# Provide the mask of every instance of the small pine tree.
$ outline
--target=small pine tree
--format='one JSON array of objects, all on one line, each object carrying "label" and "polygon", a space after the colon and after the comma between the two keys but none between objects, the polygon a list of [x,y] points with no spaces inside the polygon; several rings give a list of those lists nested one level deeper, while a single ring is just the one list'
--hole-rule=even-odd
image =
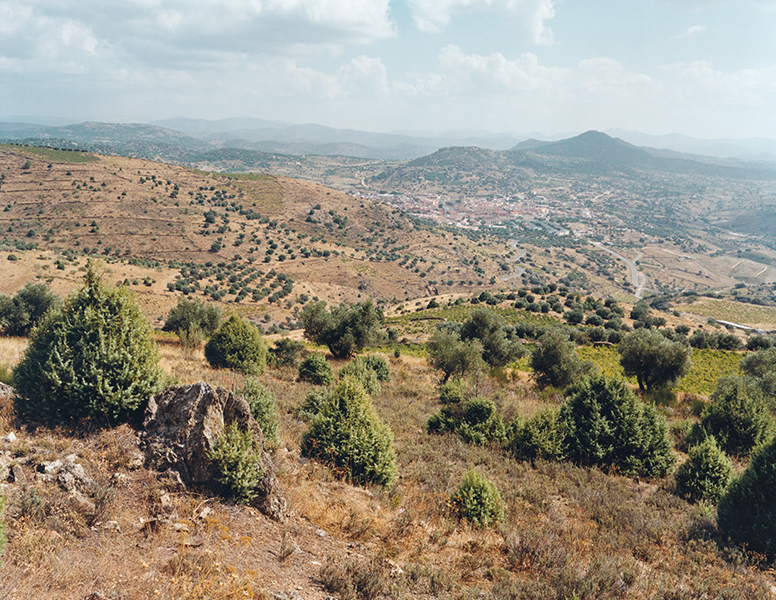
[{"label": "small pine tree", "polygon": [[341,369],[337,374],[337,378],[341,379],[346,376],[352,376],[362,383],[367,393],[371,396],[378,396],[381,392],[381,386],[376,372],[370,368],[368,364],[364,361],[362,357],[356,357]]},{"label": "small pine tree", "polygon": [[580,464],[615,466],[624,473],[654,477],[664,476],[675,462],[665,420],[653,406],[644,404],[638,400],[624,381],[617,378],[610,379],[600,375],[580,382],[571,389],[571,397],[562,405],[560,415],[565,431],[564,452],[568,458]]},{"label": "small pine tree", "polygon": [[730,455],[748,456],[754,448],[770,439],[774,429],[772,420],[766,403],[760,391],[754,382],[736,376],[720,379],[711,397],[711,401],[704,407],[700,424],[694,427],[690,435],[691,442],[699,442],[707,435],[714,435],[720,448]]},{"label": "small pine tree", "polygon": [[278,444],[278,433],[279,417],[277,408],[275,395],[265,386],[256,379],[249,376],[246,380],[245,385],[240,395],[247,401],[250,407],[252,415],[261,426],[265,441],[265,446],[274,447]]},{"label": "small pine tree", "polygon": [[704,500],[716,504],[719,499],[733,479],[734,475],[734,469],[730,460],[719,448],[713,436],[708,436],[704,441],[690,448],[688,458],[677,470],[675,477],[679,494],[692,501]]},{"label": "small pine tree", "polygon": [[463,480],[458,488],[450,497],[450,504],[455,512],[461,517],[468,520],[477,527],[486,528],[503,518],[505,510],[504,503],[498,490],[494,484],[483,475],[473,470],[469,470],[464,476]]},{"label": "small pine tree", "polygon": [[302,455],[329,465],[356,485],[373,484],[386,486],[392,483],[396,476],[396,462],[392,433],[388,427],[382,423],[361,383],[347,375],[339,383],[303,437],[301,447]]},{"label": "small pine tree", "polygon": [[236,423],[232,423],[224,431],[218,439],[216,445],[210,452],[208,456],[215,466],[218,473],[216,479],[238,503],[248,504],[257,495],[256,488],[263,476],[263,469],[261,463],[261,450],[257,447],[250,430],[242,431]]},{"label": "small pine tree", "polygon": [[105,425],[126,421],[135,410],[161,387],[162,375],[159,365],[159,353],[150,336],[150,328],[130,291],[125,287],[111,287],[104,285],[95,265],[90,263],[83,288],[67,300],[61,311],[50,313],[33,332],[28,349],[14,371],[16,390],[15,407],[19,415],[52,423],[62,423],[89,417]]},{"label": "small pine tree", "polygon": [[513,421],[510,428],[508,449],[517,460],[528,460],[532,462],[538,459],[554,461],[563,460],[563,442],[564,438],[563,423],[559,417],[559,411],[554,408],[540,412],[524,423]]},{"label": "small pine tree", "polygon": [[476,445],[483,445],[493,440],[503,442],[506,437],[506,430],[501,413],[493,400],[489,398],[478,397],[468,390],[465,382],[455,381],[443,385],[440,391],[440,401],[443,405],[440,411],[430,417],[427,423],[427,432],[441,434],[446,432],[455,433],[464,441]]},{"label": "small pine tree", "polygon": [[311,354],[300,363],[298,371],[300,380],[315,385],[329,385],[334,379],[334,372],[332,367],[328,362],[322,353],[316,352]]},{"label": "small pine tree", "polygon": [[205,357],[213,367],[230,369],[250,375],[260,376],[265,370],[268,350],[267,345],[257,328],[243,320],[238,315],[232,315],[228,320],[224,322],[212,336],[205,346]]},{"label": "small pine tree", "polygon": [[747,544],[749,549],[765,554],[772,559],[776,557],[776,475],[776,438],[761,449],[752,459],[749,466],[739,479],[733,482],[718,503],[718,523],[720,528],[738,542]]}]

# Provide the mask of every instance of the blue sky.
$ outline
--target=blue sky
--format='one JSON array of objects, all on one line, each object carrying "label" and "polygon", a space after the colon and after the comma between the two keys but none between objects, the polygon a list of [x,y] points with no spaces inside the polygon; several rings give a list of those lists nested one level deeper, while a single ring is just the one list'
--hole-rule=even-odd
[{"label": "blue sky", "polygon": [[76,120],[144,122],[174,117],[217,119],[242,116],[378,131],[479,131],[553,134],[620,128],[654,134],[681,133],[704,138],[776,137],[776,0],[199,0],[0,0],[0,116],[44,115]]}]

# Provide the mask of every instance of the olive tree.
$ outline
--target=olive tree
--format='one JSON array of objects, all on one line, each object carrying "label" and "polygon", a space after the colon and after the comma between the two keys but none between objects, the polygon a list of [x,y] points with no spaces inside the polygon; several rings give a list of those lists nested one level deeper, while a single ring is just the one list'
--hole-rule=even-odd
[{"label": "olive tree", "polygon": [[326,302],[313,302],[306,304],[301,314],[306,338],[316,343],[326,345],[335,358],[348,358],[368,345],[378,342],[383,339],[384,315],[371,299],[353,306],[343,303],[327,311]]},{"label": "olive tree", "polygon": [[658,331],[641,329],[628,334],[619,344],[620,361],[626,375],[636,377],[640,390],[650,391],[672,384],[687,373],[691,364],[690,359],[690,348],[679,342],[670,341]]}]

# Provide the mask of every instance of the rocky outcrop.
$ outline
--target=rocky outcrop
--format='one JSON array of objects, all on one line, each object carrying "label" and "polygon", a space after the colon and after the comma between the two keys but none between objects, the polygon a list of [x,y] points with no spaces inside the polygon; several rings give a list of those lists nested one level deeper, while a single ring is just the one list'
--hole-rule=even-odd
[{"label": "rocky outcrop", "polygon": [[264,475],[257,488],[257,496],[253,504],[266,515],[277,520],[283,520],[286,505],[273,470],[271,459],[264,449],[264,437],[260,426],[250,413],[250,407],[244,399],[222,388],[215,388],[203,382],[191,385],[170,387],[152,397],[147,406],[140,436],[146,466],[166,474],[172,480],[179,481],[186,487],[215,487],[215,468],[208,456],[226,427],[235,422],[242,431],[251,430],[257,447],[262,449],[262,463]]}]

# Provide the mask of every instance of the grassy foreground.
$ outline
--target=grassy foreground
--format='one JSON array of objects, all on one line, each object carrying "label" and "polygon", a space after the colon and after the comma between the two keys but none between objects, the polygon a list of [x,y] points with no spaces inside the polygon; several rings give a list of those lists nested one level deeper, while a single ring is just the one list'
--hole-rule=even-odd
[{"label": "grassy foreground", "polygon": [[[394,430],[400,477],[392,489],[361,489],[339,482],[327,469],[299,457],[299,443],[307,425],[292,416],[292,409],[302,402],[309,386],[295,382],[296,371],[270,369],[261,379],[276,395],[281,418],[277,468],[291,511],[286,524],[273,523],[254,510],[197,493],[167,492],[152,473],[136,465],[136,435],[125,426],[112,430],[19,430],[7,402],[0,413],[0,434],[14,429],[19,440],[1,448],[16,460],[33,457],[22,469],[27,481],[4,487],[8,497],[5,518],[9,540],[0,577],[0,595],[5,598],[269,598],[293,592],[304,598],[535,598],[774,598],[776,575],[745,549],[728,546],[717,532],[713,507],[689,504],[675,495],[673,477],[645,482],[568,464],[516,462],[497,447],[470,447],[454,437],[427,435],[424,422],[438,409],[437,377],[418,356],[389,357],[393,377],[373,401],[382,419]],[[449,512],[448,497],[471,467],[495,482],[506,504],[505,519],[493,529],[479,530],[459,521]],[[200,350],[185,353],[174,339],[159,339],[164,369],[172,383],[203,381],[233,389],[243,386],[242,375],[207,367]],[[97,483],[92,508],[81,505],[58,486],[37,481],[31,465],[36,461],[57,459],[74,453]],[[493,395],[507,417],[526,416],[558,402],[556,397],[537,394],[532,385],[519,378],[480,379],[481,394]],[[25,340],[0,339],[0,364],[13,365],[19,359]],[[679,404],[672,419],[690,419],[689,407]]]}]

